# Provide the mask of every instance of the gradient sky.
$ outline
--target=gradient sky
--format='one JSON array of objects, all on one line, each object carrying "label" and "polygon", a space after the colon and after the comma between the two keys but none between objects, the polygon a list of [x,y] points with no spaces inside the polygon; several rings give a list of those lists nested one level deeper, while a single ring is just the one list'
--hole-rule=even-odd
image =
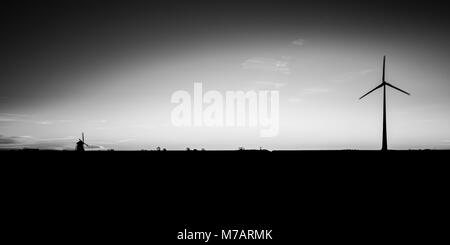
[{"label": "gradient sky", "polygon": [[[3,35],[1,39],[0,100],[0,148],[29,147],[60,149],[73,149],[82,131],[86,133],[86,142],[101,148],[113,148],[117,150],[166,148],[171,149],[197,148],[216,149],[258,148],[277,149],[379,149],[381,145],[382,115],[382,92],[377,91],[360,101],[359,97],[381,83],[382,56],[387,55],[387,81],[411,93],[407,96],[392,89],[388,89],[388,147],[395,149],[450,148],[450,46],[450,19],[447,6],[436,1],[413,3],[409,1],[218,1],[166,1],[162,2],[112,1],[16,1],[1,7],[1,26]],[[170,114],[175,105],[170,103],[170,96],[177,90],[193,91],[193,82],[202,82],[205,90],[259,90],[276,89],[280,91],[280,132],[276,138],[260,138],[257,128],[179,128],[172,126]]]}]

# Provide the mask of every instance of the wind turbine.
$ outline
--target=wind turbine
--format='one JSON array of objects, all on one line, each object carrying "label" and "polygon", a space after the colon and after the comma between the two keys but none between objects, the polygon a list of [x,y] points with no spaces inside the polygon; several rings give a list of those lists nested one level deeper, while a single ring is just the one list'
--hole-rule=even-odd
[{"label": "wind turbine", "polygon": [[409,93],[404,91],[399,88],[398,88],[387,82],[386,83],[385,76],[385,66],[386,56],[384,56],[383,61],[383,65],[382,82],[376,87],[361,97],[359,99],[363,98],[374,91],[382,87],[383,87],[383,126],[382,147],[381,151],[386,151],[388,150],[387,143],[387,138],[386,117],[386,86],[388,86],[408,95],[410,95]]}]

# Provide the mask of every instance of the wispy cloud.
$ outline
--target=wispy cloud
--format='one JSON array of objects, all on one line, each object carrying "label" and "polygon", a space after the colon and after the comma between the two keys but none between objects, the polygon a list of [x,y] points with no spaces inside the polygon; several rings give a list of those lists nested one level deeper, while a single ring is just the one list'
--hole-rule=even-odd
[{"label": "wispy cloud", "polygon": [[8,113],[0,113],[0,116],[4,116],[19,117],[28,117],[31,115],[26,114],[22,114]]},{"label": "wispy cloud", "polygon": [[0,135],[0,148],[5,149],[24,148],[29,146],[29,144],[31,144],[35,142],[34,138],[31,136],[10,136]]},{"label": "wispy cloud", "polygon": [[49,120],[45,120],[43,121],[38,121],[34,122],[37,124],[44,125],[50,125],[54,124],[54,122]]},{"label": "wispy cloud", "polygon": [[304,89],[303,93],[306,94],[315,94],[328,93],[332,91],[332,89],[327,87],[312,87]]},{"label": "wispy cloud", "polygon": [[26,118],[30,116],[28,115],[22,114],[4,113],[0,113],[0,122],[17,122],[26,121]]},{"label": "wispy cloud", "polygon": [[94,120],[90,120],[89,123],[98,124],[102,124],[107,123],[107,120],[101,119],[98,119]]},{"label": "wispy cloud", "polygon": [[340,83],[349,82],[355,81],[355,80],[363,77],[376,71],[372,68],[363,69],[363,70],[348,72],[344,73],[332,79],[332,82],[336,82]]},{"label": "wispy cloud", "polygon": [[36,117],[30,115],[24,114],[3,113],[0,113],[0,123],[9,123],[13,122],[20,123],[26,123],[42,125],[50,125],[68,123],[72,123],[73,121],[74,120],[60,119],[47,119],[49,120],[44,119],[44,120],[40,119],[36,119]]},{"label": "wispy cloud", "polygon": [[292,97],[288,99],[288,102],[293,103],[298,103],[302,101],[302,99],[300,98],[294,97]]},{"label": "wispy cloud", "polygon": [[294,60],[294,57],[286,55],[282,56],[281,55],[281,59],[286,61],[290,61]]},{"label": "wispy cloud", "polygon": [[36,139],[36,141],[61,141],[70,140],[74,140],[78,137],[72,136],[65,136],[67,137],[62,137],[50,138],[46,138]]},{"label": "wispy cloud", "polygon": [[312,86],[314,87],[309,87],[304,89],[300,91],[294,96],[289,98],[288,101],[288,102],[293,103],[298,103],[303,101],[310,96],[325,94],[332,92],[334,90],[330,87],[320,86]]},{"label": "wispy cloud", "polygon": [[99,145],[89,145],[88,144],[87,149],[98,150],[106,150],[108,149],[103,146]]},{"label": "wispy cloud", "polygon": [[255,81],[255,84],[269,87],[274,87],[272,88],[278,89],[287,85],[287,83],[276,82],[270,81]]},{"label": "wispy cloud", "polygon": [[243,68],[243,69],[256,70],[267,71],[276,72],[287,75],[290,74],[289,62],[286,60],[276,59],[261,57],[254,57],[247,60],[243,63],[241,64]]},{"label": "wispy cloud", "polygon": [[11,137],[0,135],[0,145],[11,145],[20,143],[20,142],[17,137]]},{"label": "wispy cloud", "polygon": [[15,122],[18,120],[13,118],[0,117],[0,122]]},{"label": "wispy cloud", "polygon": [[74,122],[71,120],[45,120],[41,121],[32,121],[35,122],[36,124],[45,125],[52,125],[56,124],[69,123]]},{"label": "wispy cloud", "polygon": [[126,139],[122,139],[117,142],[119,143],[124,143],[133,141],[136,139],[128,138]]},{"label": "wispy cloud", "polygon": [[305,44],[305,40],[303,39],[297,39],[293,41],[292,44],[298,46],[303,46]]}]

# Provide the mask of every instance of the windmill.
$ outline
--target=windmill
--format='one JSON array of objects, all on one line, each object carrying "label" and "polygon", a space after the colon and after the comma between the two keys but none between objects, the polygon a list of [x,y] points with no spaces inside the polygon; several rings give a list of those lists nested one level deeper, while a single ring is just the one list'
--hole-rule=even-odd
[{"label": "windmill", "polygon": [[76,151],[84,151],[84,145],[87,145],[85,146],[89,147],[89,145],[85,143],[84,134],[83,132],[82,135],[82,139],[78,139],[80,140],[76,143]]},{"label": "windmill", "polygon": [[363,98],[374,91],[382,87],[383,89],[383,126],[382,147],[381,151],[386,151],[388,150],[387,143],[387,137],[386,118],[386,86],[388,86],[408,95],[410,95],[409,93],[404,91],[399,88],[398,88],[387,82],[386,83],[385,76],[385,66],[386,56],[384,56],[383,61],[382,83],[361,97],[359,99]]}]

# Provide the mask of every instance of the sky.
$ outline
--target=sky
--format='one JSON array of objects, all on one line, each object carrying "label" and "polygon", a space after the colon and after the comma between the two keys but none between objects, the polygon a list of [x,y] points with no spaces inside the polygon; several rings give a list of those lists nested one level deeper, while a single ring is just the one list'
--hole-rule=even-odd
[{"label": "sky", "polygon": [[[154,149],[158,146],[169,149],[201,148],[210,149],[264,148],[271,149],[375,149],[381,148],[382,112],[382,91],[377,91],[361,100],[357,99],[381,82],[382,60],[386,54],[386,81],[412,94],[408,96],[388,88],[387,101],[388,144],[391,149],[450,149],[450,46],[450,18],[447,5],[437,1],[414,3],[410,1],[163,1],[46,1],[14,1],[1,7],[1,25],[3,36],[0,41],[1,56],[0,83],[0,148],[74,149],[76,140],[84,133],[93,150],[102,149],[129,150]],[[174,91],[184,90],[192,93],[196,82],[202,83],[204,91],[248,91],[279,90],[279,134],[269,138],[260,137],[258,128],[244,127],[175,127],[171,121],[171,112],[176,105],[170,102]]]}]

